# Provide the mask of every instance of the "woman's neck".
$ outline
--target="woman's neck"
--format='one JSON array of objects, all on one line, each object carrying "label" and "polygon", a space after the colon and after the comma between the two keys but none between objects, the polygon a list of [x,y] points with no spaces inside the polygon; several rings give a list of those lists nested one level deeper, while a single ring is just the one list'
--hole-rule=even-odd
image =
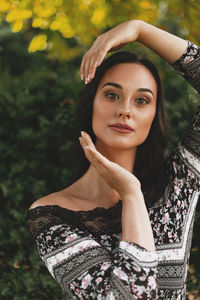
[{"label": "woman's neck", "polygon": [[134,165],[136,153],[136,149],[122,149],[108,148],[102,147],[102,146],[97,144],[96,147],[97,150],[104,156],[111,161],[116,163],[118,164],[125,169],[132,173]]},{"label": "woman's neck", "polygon": [[[116,190],[110,187],[94,166],[91,163],[90,166],[86,172],[79,180],[79,184],[80,190],[84,191],[84,198],[89,199],[93,202],[102,203],[103,207],[107,204],[112,206],[112,203],[116,202],[120,199],[119,195]],[[97,144],[96,145],[96,149],[109,160],[118,164],[132,173],[136,154],[136,149],[111,149],[109,146],[109,149],[104,148]]]}]

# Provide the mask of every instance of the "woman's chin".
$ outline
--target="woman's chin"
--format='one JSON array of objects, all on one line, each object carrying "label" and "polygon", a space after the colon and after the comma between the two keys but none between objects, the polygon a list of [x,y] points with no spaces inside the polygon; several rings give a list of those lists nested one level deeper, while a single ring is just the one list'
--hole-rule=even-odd
[{"label": "woman's chin", "polygon": [[106,140],[99,142],[97,142],[95,146],[98,151],[105,150],[112,150],[110,149],[117,150],[126,150],[135,149],[137,146],[137,144],[135,144],[125,141],[127,142],[118,141],[115,139],[108,139],[110,140]]}]

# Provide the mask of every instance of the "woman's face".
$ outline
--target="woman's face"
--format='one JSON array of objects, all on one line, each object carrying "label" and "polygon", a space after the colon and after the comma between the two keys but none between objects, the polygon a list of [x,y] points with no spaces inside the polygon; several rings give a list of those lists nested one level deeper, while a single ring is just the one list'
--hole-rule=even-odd
[{"label": "woman's face", "polygon": [[[138,63],[122,63],[113,66],[106,72],[99,83],[93,104],[93,109],[92,126],[94,133],[97,138],[97,142],[101,144],[101,146],[105,145],[116,149],[126,149],[135,148],[146,140],[156,113],[157,84],[151,72],[144,66]],[[128,124],[133,130],[127,133],[122,133],[109,126],[117,122]]]}]

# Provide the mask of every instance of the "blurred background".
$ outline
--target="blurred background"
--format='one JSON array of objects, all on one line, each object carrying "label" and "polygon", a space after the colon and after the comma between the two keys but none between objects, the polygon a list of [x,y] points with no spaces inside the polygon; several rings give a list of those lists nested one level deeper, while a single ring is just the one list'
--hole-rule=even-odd
[{"label": "blurred background", "polygon": [[[24,0],[20,1],[8,0],[0,0],[0,155],[1,159],[0,170],[0,299],[6,299],[25,300],[64,299],[59,287],[49,273],[39,257],[37,250],[26,228],[26,212],[31,203],[40,197],[67,187],[71,182],[79,167],[73,154],[73,147],[78,141],[74,140],[75,125],[73,121],[75,108],[79,100],[79,92],[84,85],[80,78],[80,69],[81,58],[98,35],[120,23],[132,19],[141,19],[179,36],[200,44],[199,18],[200,2],[192,0],[163,1],[155,0],[138,1],[112,0]],[[165,62],[155,54],[138,43],[128,44],[125,49],[152,60],[159,68],[164,85],[166,106],[171,127],[169,133],[170,140],[169,149],[173,149],[181,138],[193,115],[199,101],[199,97],[192,87]],[[196,214],[187,283],[187,300],[200,299],[200,250],[199,246],[200,234],[198,229],[200,224],[200,202]]]}]

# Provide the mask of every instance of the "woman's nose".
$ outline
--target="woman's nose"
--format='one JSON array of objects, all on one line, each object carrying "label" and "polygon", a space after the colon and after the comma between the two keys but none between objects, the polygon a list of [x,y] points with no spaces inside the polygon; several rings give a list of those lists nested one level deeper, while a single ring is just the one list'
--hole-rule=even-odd
[{"label": "woman's nose", "polygon": [[119,117],[124,117],[122,116],[129,118],[130,118],[130,112],[120,112],[119,115]]},{"label": "woman's nose", "polygon": [[118,112],[118,116],[121,117],[125,117],[130,118],[131,117],[131,113],[130,109],[128,105],[124,105],[124,107],[121,107]]}]

